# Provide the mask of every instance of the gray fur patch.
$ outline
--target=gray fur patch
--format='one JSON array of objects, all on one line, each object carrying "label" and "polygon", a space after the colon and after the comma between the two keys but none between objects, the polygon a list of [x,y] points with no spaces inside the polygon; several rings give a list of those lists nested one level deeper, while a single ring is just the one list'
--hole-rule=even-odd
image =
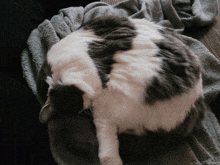
[{"label": "gray fur patch", "polygon": [[125,17],[111,16],[112,17],[106,16],[108,17],[102,17],[91,21],[86,23],[87,24],[83,25],[83,29],[87,30],[91,30],[94,31],[95,35],[99,36],[104,39],[101,41],[94,41],[88,44],[88,53],[93,60],[96,65],[100,77],[102,81],[103,87],[106,87],[106,83],[108,82],[109,78],[108,76],[111,70],[111,65],[116,62],[113,59],[113,55],[118,51],[126,51],[132,48],[132,41],[135,37],[137,35],[135,29],[134,25]]},{"label": "gray fur patch", "polygon": [[199,126],[202,119],[203,119],[205,110],[206,110],[206,105],[203,97],[201,97],[197,99],[197,100],[191,108],[190,112],[189,113],[186,117],[183,123],[178,126],[177,127],[177,128],[170,132],[173,133],[187,136],[188,135],[193,131],[193,129]]},{"label": "gray fur patch", "polygon": [[160,100],[170,99],[172,97],[182,93],[183,92],[187,92],[195,85],[198,80],[200,76],[200,64],[191,50],[182,42],[177,38],[178,34],[172,30],[168,28],[164,28],[159,30],[164,39],[155,44],[159,47],[159,51],[156,55],[156,57],[161,58],[163,62],[162,63],[162,71],[159,71],[159,76],[153,78],[151,84],[146,87],[146,95],[145,99],[146,103],[153,104],[155,101]]}]

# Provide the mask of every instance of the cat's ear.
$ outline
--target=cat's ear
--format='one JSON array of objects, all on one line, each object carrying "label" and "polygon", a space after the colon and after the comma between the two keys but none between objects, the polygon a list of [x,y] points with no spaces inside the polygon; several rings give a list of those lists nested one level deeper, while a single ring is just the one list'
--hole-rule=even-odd
[{"label": "cat's ear", "polygon": [[54,110],[53,109],[50,105],[50,103],[49,98],[48,98],[45,104],[42,108],[39,115],[39,119],[41,123],[47,123],[50,118],[52,115]]}]

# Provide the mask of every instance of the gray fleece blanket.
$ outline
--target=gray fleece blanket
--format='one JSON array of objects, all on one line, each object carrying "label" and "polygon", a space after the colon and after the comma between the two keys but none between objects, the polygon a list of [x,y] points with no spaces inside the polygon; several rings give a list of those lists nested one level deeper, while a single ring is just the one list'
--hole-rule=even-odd
[{"label": "gray fleece blanket", "polygon": [[[61,39],[73,32],[83,23],[100,16],[107,15],[117,15],[135,18],[145,18],[154,22],[165,26],[172,27],[181,33],[187,27],[211,25],[217,13],[217,0],[151,0],[127,0],[114,5],[112,5],[102,2],[96,2],[89,4],[84,8],[82,7],[71,7],[60,10],[58,14],[52,17],[51,20],[46,20],[39,25],[38,28],[33,30],[27,41],[28,47],[21,53],[21,63],[24,76],[29,86],[38,99],[39,98],[36,87],[36,82],[37,76],[45,58],[48,50]],[[153,160],[150,160],[146,163],[154,165],[160,164],[173,164],[178,165],[182,164],[187,165],[193,164],[212,165],[216,165],[220,164],[220,126],[214,114],[209,110],[207,110],[201,129],[193,134],[193,136],[180,147],[165,153]],[[188,36],[183,35],[182,39],[202,61],[204,93],[207,104],[214,101],[219,93],[220,89],[220,62],[202,43]]]}]

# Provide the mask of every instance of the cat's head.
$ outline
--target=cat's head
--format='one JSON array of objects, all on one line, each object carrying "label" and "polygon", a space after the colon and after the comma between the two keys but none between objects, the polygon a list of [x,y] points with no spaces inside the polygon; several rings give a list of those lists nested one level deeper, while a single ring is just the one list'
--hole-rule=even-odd
[{"label": "cat's head", "polygon": [[84,110],[84,102],[83,98],[84,92],[77,87],[73,85],[67,85],[57,84],[48,90],[48,96],[47,100],[45,104],[40,111],[39,118],[42,123],[46,123],[48,128],[48,133],[50,141],[50,147],[52,155],[55,161],[59,164],[65,165],[68,164],[98,164],[98,143],[96,139],[95,128],[92,122],[93,121],[92,114],[89,113],[88,110]]},{"label": "cat's head", "polygon": [[65,85],[57,84],[52,87],[52,88],[48,90],[48,96],[47,100],[41,110],[39,116],[39,120],[43,123],[47,123],[51,118],[52,117],[68,115],[77,115],[80,111],[84,109],[84,103],[83,96],[84,92],[75,86],[73,85]]}]

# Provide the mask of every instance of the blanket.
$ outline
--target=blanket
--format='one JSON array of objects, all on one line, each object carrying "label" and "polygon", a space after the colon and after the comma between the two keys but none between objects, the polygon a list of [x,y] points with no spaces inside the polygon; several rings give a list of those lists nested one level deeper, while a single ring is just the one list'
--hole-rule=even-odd
[{"label": "blanket", "polygon": [[[53,16],[50,20],[46,20],[40,24],[37,28],[32,31],[27,41],[28,47],[21,53],[21,63],[24,77],[38,100],[42,105],[45,103],[41,101],[41,96],[38,96],[36,84],[38,74],[46,57],[47,51],[56,43],[74,31],[84,23],[92,19],[105,15],[116,15],[134,18],[144,18],[167,27],[171,27],[180,33],[182,33],[186,27],[204,26],[212,24],[217,13],[217,0],[151,0],[125,0],[114,5],[110,5],[104,2],[95,2],[88,4],[85,8],[81,7],[71,7],[60,10],[57,15]],[[220,126],[215,116],[209,107],[206,112],[205,117],[199,130],[194,131],[192,136],[191,136],[178,147],[175,147],[164,152],[158,156],[156,152],[148,159],[139,164],[169,164],[182,164],[186,165],[193,164],[200,164],[209,165],[220,164]],[[182,41],[189,46],[194,53],[200,58],[202,65],[202,69],[203,85],[205,100],[208,104],[216,99],[220,91],[220,62],[201,42],[188,36],[182,35]],[[130,148],[125,147],[130,145],[125,143],[124,148],[127,152]],[[130,150],[137,151],[134,148]],[[158,146],[158,150],[160,150],[160,146]],[[134,160],[133,164],[137,164]],[[132,164],[131,161],[127,164]]]}]

